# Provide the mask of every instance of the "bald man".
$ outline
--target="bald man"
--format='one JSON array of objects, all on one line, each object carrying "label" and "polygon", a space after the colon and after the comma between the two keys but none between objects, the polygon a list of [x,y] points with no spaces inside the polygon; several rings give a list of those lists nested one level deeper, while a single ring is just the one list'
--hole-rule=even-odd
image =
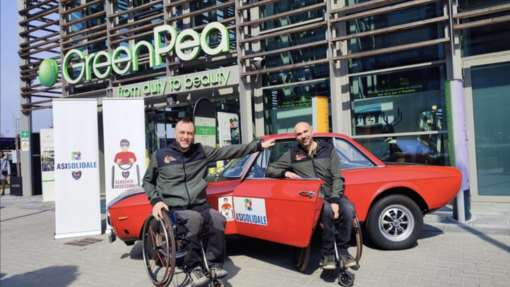
[{"label": "bald man", "polygon": [[356,266],[356,262],[348,252],[349,243],[352,231],[352,223],[355,213],[354,205],[344,196],[344,179],[341,174],[340,159],[333,145],[325,141],[313,139],[313,130],[309,124],[305,122],[299,122],[294,128],[296,140],[300,143],[287,152],[277,161],[270,164],[266,170],[266,176],[276,178],[287,178],[291,179],[310,178],[318,178],[323,179],[324,183],[320,196],[324,198],[324,202],[321,217],[321,224],[323,228],[322,235],[323,246],[322,251],[323,258],[322,263],[322,268],[326,270],[332,270],[336,269],[335,251],[334,247],[335,241],[335,221],[338,221],[338,226],[339,234],[337,240],[337,244],[340,257],[343,262],[345,267],[352,267]]}]

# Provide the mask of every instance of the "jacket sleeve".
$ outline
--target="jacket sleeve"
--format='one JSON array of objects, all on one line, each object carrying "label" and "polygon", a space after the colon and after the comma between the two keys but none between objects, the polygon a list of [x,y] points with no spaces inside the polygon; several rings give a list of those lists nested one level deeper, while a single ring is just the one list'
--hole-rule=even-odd
[{"label": "jacket sleeve", "polygon": [[340,200],[343,196],[344,192],[344,178],[341,173],[341,168],[340,159],[338,154],[335,148],[333,148],[330,158],[331,171],[332,181],[332,193],[331,197],[330,202],[339,204]]},{"label": "jacket sleeve", "polygon": [[253,142],[249,144],[242,144],[230,145],[219,148],[214,148],[209,146],[203,145],[203,148],[209,162],[214,161],[223,160],[227,160],[236,158],[262,150],[261,142],[255,143],[257,142]]},{"label": "jacket sleeve", "polygon": [[158,174],[157,170],[158,166],[156,152],[154,152],[149,163],[149,165],[143,178],[143,188],[152,206],[161,201],[162,201],[157,191],[157,178]]},{"label": "jacket sleeve", "polygon": [[266,177],[279,178],[285,178],[285,174],[286,172],[291,170],[291,164],[290,151],[287,151],[281,158],[274,162],[268,165],[268,166],[265,173]]}]

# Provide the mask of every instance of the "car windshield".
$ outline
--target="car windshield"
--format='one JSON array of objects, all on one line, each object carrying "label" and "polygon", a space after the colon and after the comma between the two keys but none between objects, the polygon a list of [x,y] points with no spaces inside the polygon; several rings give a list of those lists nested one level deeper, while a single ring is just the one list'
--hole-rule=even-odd
[{"label": "car windshield", "polygon": [[227,179],[240,179],[243,173],[243,172],[249,163],[250,161],[250,157],[254,154],[248,154],[248,155],[230,160],[221,170],[220,168],[219,176],[221,176]]}]

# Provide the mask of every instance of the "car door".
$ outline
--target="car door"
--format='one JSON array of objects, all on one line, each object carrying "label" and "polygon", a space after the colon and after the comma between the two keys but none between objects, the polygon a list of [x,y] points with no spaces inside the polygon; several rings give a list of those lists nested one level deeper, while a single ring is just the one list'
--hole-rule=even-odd
[{"label": "car door", "polygon": [[319,190],[322,183],[321,179],[301,179],[297,180],[283,179],[247,179],[238,186],[233,192],[234,216],[237,234],[271,241],[298,247],[306,247],[317,224],[323,200],[319,198]]},{"label": "car door", "polygon": [[[287,143],[279,140],[276,145],[271,151],[267,149],[260,153],[258,157],[251,167],[246,179],[233,191],[234,217],[237,234],[271,241],[299,247],[306,247],[317,224],[324,199],[319,198],[319,191],[322,183],[321,179],[301,179],[297,180],[265,178],[264,173],[268,162],[276,160],[285,149]],[[295,140],[291,138],[292,143],[295,144]]]}]

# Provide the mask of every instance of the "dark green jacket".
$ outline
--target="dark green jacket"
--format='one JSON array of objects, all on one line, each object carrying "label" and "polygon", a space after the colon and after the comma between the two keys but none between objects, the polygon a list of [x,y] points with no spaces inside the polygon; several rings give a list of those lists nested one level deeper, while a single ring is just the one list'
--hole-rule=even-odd
[{"label": "dark green jacket", "polygon": [[298,144],[287,152],[277,161],[270,164],[266,170],[266,176],[276,178],[284,178],[287,171],[293,172],[303,178],[321,178],[324,182],[323,190],[325,199],[332,203],[339,203],[340,199],[343,195],[344,189],[344,179],[341,174],[340,159],[333,145],[325,141],[319,140],[316,149],[313,151],[311,156]]},{"label": "dark green jacket", "polygon": [[231,145],[220,148],[215,148],[198,144],[192,144],[188,152],[182,153],[175,142],[167,147],[160,149],[153,153],[147,170],[143,179],[143,188],[150,202],[153,206],[158,202],[162,201],[171,207],[180,208],[189,208],[206,202],[206,191],[207,183],[206,179],[208,172],[207,162],[231,159],[239,157],[262,150],[261,143],[253,142],[249,144],[245,144]]}]

